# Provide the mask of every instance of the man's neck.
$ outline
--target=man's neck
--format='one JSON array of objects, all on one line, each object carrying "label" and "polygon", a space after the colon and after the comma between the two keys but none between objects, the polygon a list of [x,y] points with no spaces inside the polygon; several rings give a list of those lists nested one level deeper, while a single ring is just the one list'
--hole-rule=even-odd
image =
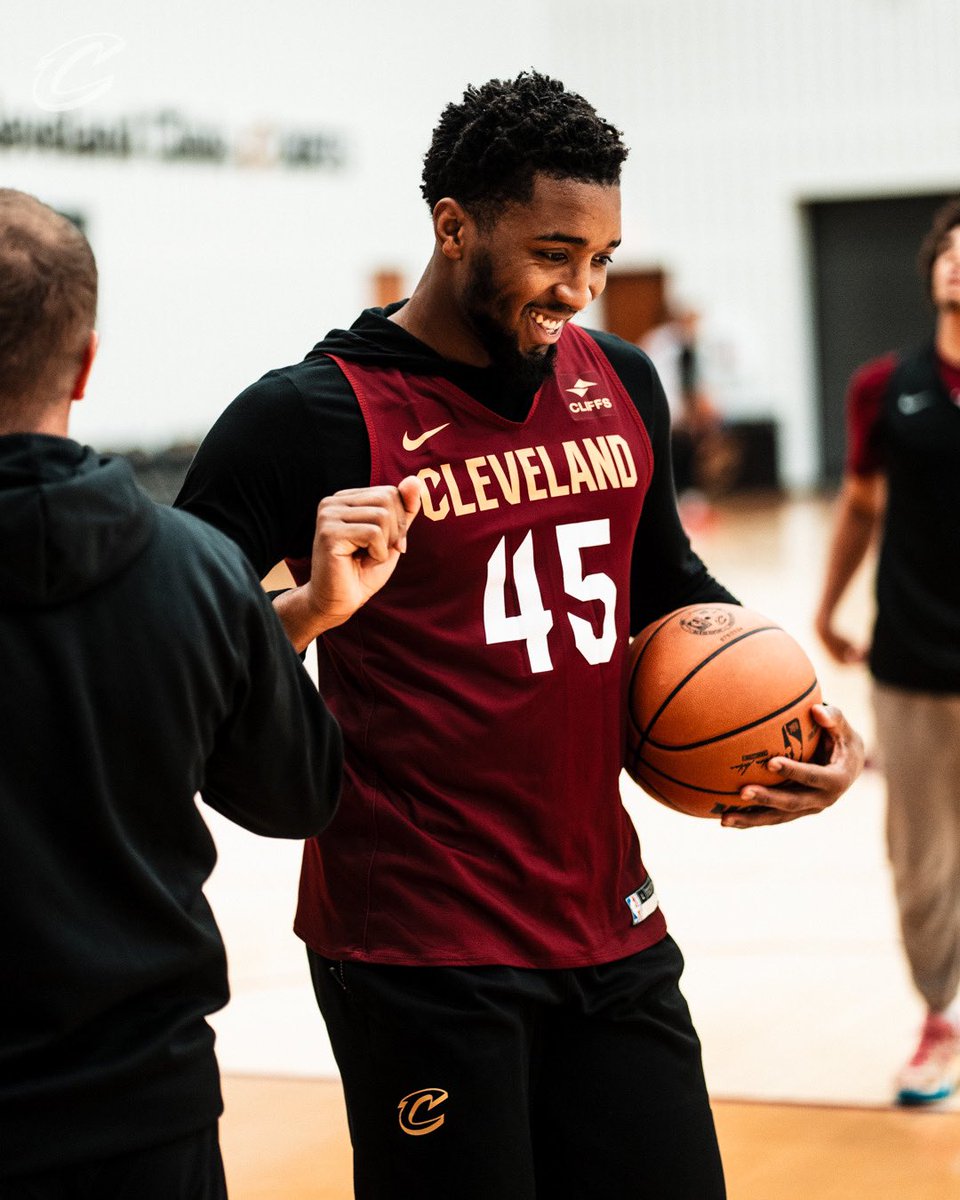
[{"label": "man's neck", "polygon": [[936,348],[939,355],[950,364],[960,368],[960,310],[949,309],[940,311],[937,321],[935,338]]},{"label": "man's neck", "polygon": [[490,365],[490,358],[471,330],[458,319],[458,310],[453,297],[437,282],[435,269],[431,262],[407,303],[389,318],[446,359],[472,366],[484,367]]},{"label": "man's neck", "polygon": [[5,435],[18,433],[39,434],[65,438],[70,436],[68,427],[70,410],[70,401],[43,408],[39,411],[30,407],[25,410],[27,415],[22,410],[18,415],[5,419],[0,411],[0,435]]}]

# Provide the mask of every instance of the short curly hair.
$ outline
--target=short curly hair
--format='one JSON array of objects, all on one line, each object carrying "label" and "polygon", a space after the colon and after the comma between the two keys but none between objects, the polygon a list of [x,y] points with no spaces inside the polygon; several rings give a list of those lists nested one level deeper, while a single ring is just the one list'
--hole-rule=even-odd
[{"label": "short curly hair", "polygon": [[440,199],[450,195],[480,222],[490,224],[508,204],[530,201],[536,174],[612,186],[619,182],[621,166],[628,153],[619,130],[600,117],[583,97],[567,90],[561,82],[532,70],[507,81],[494,79],[478,87],[468,86],[461,103],[450,103],[442,113],[424,161],[421,191],[431,211]]},{"label": "short curly hair", "polygon": [[947,236],[952,230],[960,225],[960,196],[948,202],[938,209],[934,215],[931,227],[921,245],[918,256],[918,270],[928,296],[932,301],[932,274],[934,262],[943,250]]}]

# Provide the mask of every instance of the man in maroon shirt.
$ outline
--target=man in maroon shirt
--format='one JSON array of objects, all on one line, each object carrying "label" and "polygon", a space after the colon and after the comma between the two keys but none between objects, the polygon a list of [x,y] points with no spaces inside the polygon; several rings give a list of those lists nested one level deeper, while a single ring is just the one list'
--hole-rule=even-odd
[{"label": "man in maroon shirt", "polygon": [[[839,501],[831,552],[816,624],[830,652],[841,662],[870,661],[877,732],[888,790],[887,835],[905,951],[916,987],[926,1003],[926,1016],[916,1051],[897,1076],[896,1091],[901,1104],[922,1104],[946,1099],[960,1081],[960,1014],[954,1006],[960,977],[960,520],[960,200],[941,208],[921,249],[920,267],[937,313],[933,342],[904,355],[889,354],[865,364],[854,376],[849,389],[847,469]],[[869,652],[851,642],[835,627],[835,608],[879,529],[883,531],[876,585],[877,619]]]},{"label": "man in maroon shirt", "polygon": [[[277,603],[292,640],[301,648],[316,636],[307,555],[317,498],[347,488],[343,503],[362,506],[370,483],[386,487],[409,471],[420,479],[423,511],[390,587],[317,643],[321,690],[345,731],[345,784],[337,821],[306,847],[297,921],[345,1085],[359,1197],[385,1199],[449,1195],[461,1200],[581,1200],[640,1194],[662,1200],[720,1200],[725,1190],[696,1037],[678,983],[683,961],[667,930],[617,786],[622,758],[624,657],[630,634],[681,604],[731,599],[693,552],[677,517],[670,466],[667,400],[647,356],[621,339],[569,323],[603,290],[607,266],[620,240],[619,170],[627,152],[616,130],[556,80],[526,72],[513,81],[492,80],[445,109],[424,162],[423,193],[432,214],[433,254],[411,298],[328,335],[301,363],[270,373],[234,401],[199,450],[178,502],[237,537],[262,573],[284,556],[299,584]],[[722,823],[742,827],[786,821],[831,805],[859,771],[863,747],[839,712],[818,708],[833,753],[824,766],[772,759],[771,779],[794,787],[745,789],[744,806],[771,805],[769,812],[732,811]]]}]

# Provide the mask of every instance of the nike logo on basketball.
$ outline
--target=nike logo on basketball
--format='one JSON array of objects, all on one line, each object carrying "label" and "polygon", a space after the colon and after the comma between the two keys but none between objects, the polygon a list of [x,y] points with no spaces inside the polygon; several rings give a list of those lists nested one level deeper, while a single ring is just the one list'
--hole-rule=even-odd
[{"label": "nike logo on basketball", "polygon": [[419,436],[415,438],[411,438],[409,434],[405,432],[402,440],[403,448],[408,451],[412,451],[424,444],[427,440],[448,427],[449,423],[445,424],[424,432]]},{"label": "nike logo on basketball", "polygon": [[910,415],[919,412],[935,403],[935,398],[930,392],[921,392],[914,394],[901,394],[898,399],[897,406],[900,412],[906,415]]}]

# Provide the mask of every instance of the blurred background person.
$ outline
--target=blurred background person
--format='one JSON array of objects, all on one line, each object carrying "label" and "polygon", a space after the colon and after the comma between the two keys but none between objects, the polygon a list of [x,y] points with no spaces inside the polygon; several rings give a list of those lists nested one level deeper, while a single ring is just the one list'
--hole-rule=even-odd
[{"label": "blurred background person", "polygon": [[[912,976],[927,1009],[917,1048],[896,1079],[897,1100],[906,1105],[947,1099],[960,1081],[960,1012],[955,1004],[960,977],[960,520],[960,226],[960,199],[940,208],[920,251],[919,267],[936,311],[934,339],[917,349],[874,359],[857,370],[849,387],[847,461],[816,625],[827,650],[840,662],[868,662],[872,678],[877,737],[887,785],[887,837],[904,947]],[[876,584],[877,618],[868,652],[838,630],[835,618],[838,603],[878,532],[882,533]]]},{"label": "blurred background person", "polygon": [[648,332],[639,343],[655,364],[667,397],[671,416],[671,451],[675,488],[681,504],[681,514],[689,517],[704,509],[707,502],[724,494],[735,480],[740,459],[739,447],[726,429],[709,379],[709,353],[701,333],[701,314],[689,304],[678,304],[663,322]]}]

